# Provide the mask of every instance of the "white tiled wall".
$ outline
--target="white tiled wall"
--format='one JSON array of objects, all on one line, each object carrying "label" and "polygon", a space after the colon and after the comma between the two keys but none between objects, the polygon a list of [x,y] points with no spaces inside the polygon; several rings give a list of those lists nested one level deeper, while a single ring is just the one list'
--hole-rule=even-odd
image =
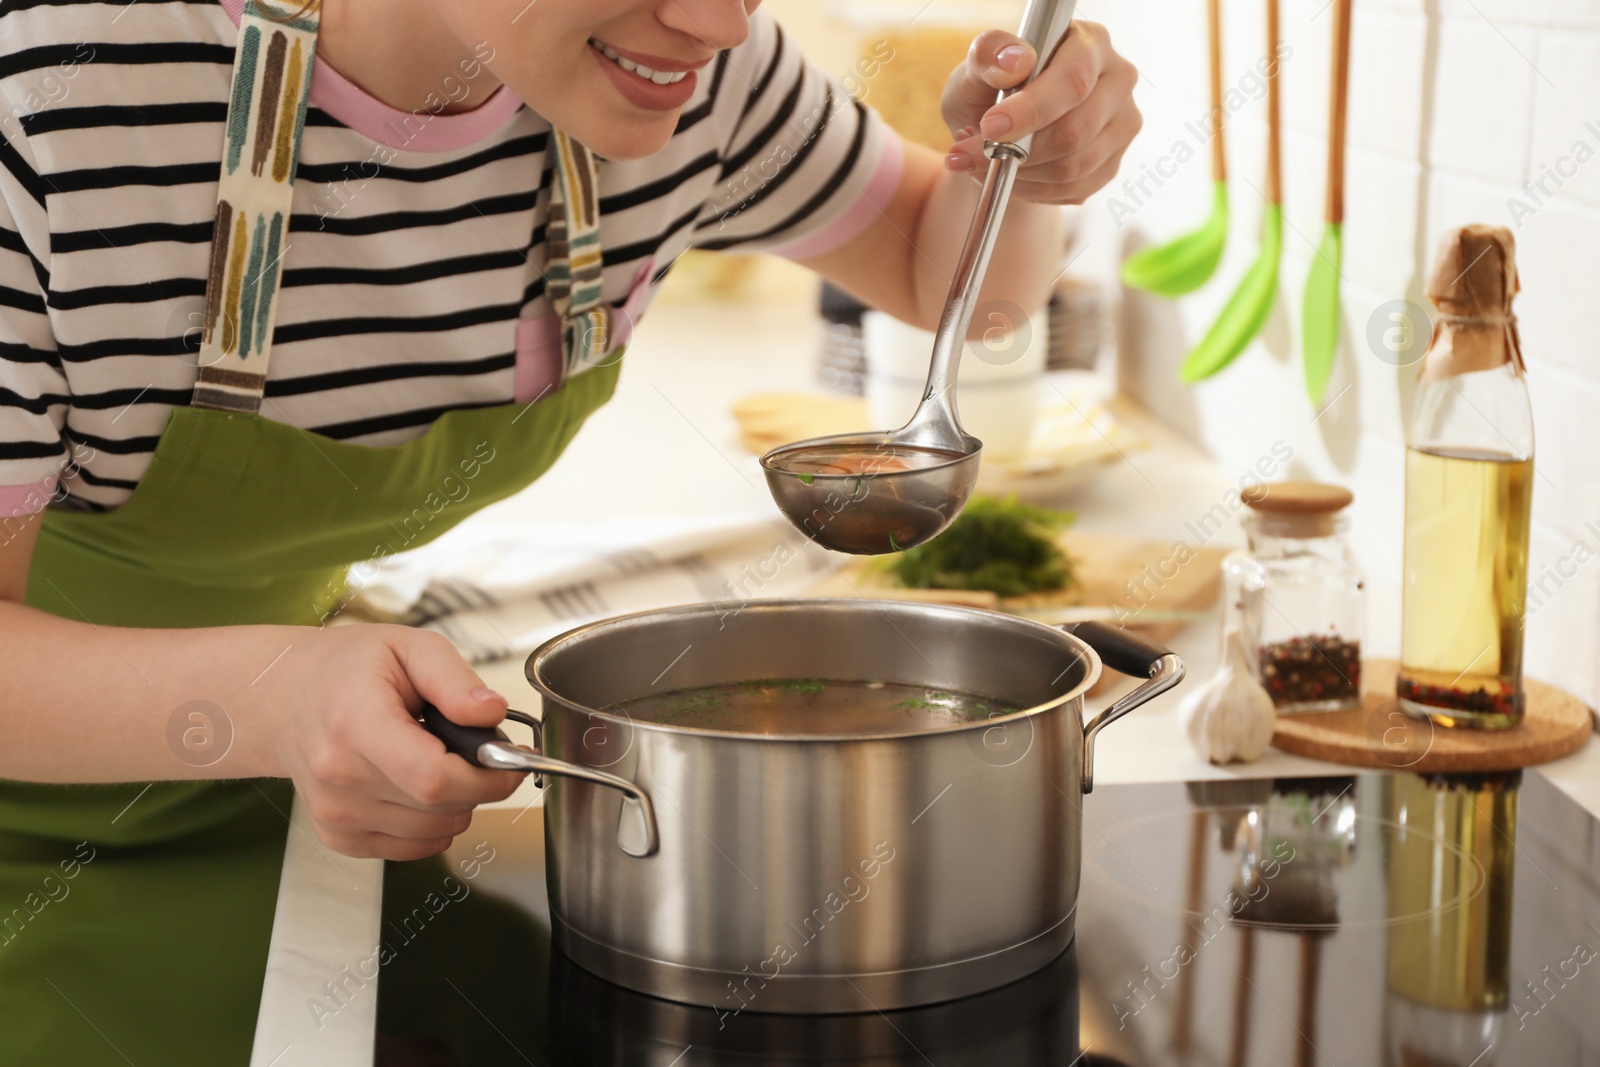
[{"label": "white tiled wall", "polygon": [[[1225,135],[1233,179],[1230,245],[1215,278],[1200,291],[1177,302],[1123,293],[1117,371],[1122,384],[1206,446],[1227,469],[1244,469],[1281,436],[1297,449],[1291,473],[1341,482],[1356,492],[1355,543],[1372,576],[1396,586],[1401,562],[1403,444],[1415,369],[1382,361],[1367,340],[1369,320],[1382,303],[1402,299],[1425,305],[1421,290],[1436,242],[1445,228],[1473,221],[1511,226],[1517,239],[1524,293],[1517,303],[1536,416],[1537,466],[1532,573],[1560,569],[1560,586],[1529,620],[1528,671],[1600,703],[1600,255],[1600,3],[1595,0],[1354,0],[1341,353],[1322,411],[1307,400],[1300,365],[1300,309],[1307,270],[1322,231],[1330,11],[1321,0],[1282,0],[1283,39],[1294,49],[1282,67],[1287,232],[1279,300],[1263,335],[1227,371],[1193,389],[1178,384],[1175,370],[1255,256],[1261,204],[1265,103],[1251,100],[1231,121]],[[1122,170],[1131,179],[1186,138],[1184,122],[1207,111],[1203,0],[1138,0],[1084,0],[1078,12],[1108,24],[1117,46],[1146,73],[1137,94],[1147,125]],[[1086,262],[1110,277],[1123,254],[1199,223],[1209,207],[1209,166],[1203,151],[1117,226],[1111,197],[1131,203],[1128,191],[1112,187],[1085,212]],[[1264,52],[1264,0],[1225,0],[1225,85],[1235,85]],[[1559,177],[1539,207],[1522,186],[1548,171]],[[1513,218],[1513,196],[1532,209]]]}]

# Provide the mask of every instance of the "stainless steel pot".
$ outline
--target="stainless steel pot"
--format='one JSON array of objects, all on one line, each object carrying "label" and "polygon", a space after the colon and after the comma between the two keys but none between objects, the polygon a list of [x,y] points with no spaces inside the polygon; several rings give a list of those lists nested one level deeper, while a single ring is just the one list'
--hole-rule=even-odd
[{"label": "stainless steel pot", "polygon": [[[512,745],[499,732],[458,728],[434,712],[424,720],[458,753],[481,764],[564,776],[544,800],[553,940],[573,961],[618,985],[722,1012],[843,1012],[908,1007],[971,995],[1028,975],[1057,957],[1071,940],[1081,852],[1080,796],[1091,788],[1093,740],[1100,729],[1182,680],[1178,657],[1122,629],[1082,622],[1070,632],[999,613],[933,604],[849,599],[792,599],[694,605],[642,613],[579,627],[540,646],[527,661],[527,678],[545,697],[538,753]],[[752,680],[806,677],[894,682],[981,694],[1022,711],[931,731],[867,736],[759,735],[633,721],[608,706],[653,692]],[[1104,663],[1147,681],[1084,725],[1082,699],[1099,675]]]}]

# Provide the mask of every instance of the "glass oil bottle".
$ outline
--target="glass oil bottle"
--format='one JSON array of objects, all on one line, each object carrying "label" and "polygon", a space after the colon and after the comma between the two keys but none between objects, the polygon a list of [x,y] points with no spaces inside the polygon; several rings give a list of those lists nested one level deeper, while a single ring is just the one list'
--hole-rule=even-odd
[{"label": "glass oil bottle", "polygon": [[1406,454],[1402,643],[1397,692],[1402,710],[1441,725],[1499,729],[1515,726],[1524,716],[1522,665],[1534,441],[1525,372],[1511,302],[1518,288],[1512,235],[1507,229],[1473,225],[1450,232],[1439,247],[1427,291],[1437,313],[1432,341],[1423,362]]}]

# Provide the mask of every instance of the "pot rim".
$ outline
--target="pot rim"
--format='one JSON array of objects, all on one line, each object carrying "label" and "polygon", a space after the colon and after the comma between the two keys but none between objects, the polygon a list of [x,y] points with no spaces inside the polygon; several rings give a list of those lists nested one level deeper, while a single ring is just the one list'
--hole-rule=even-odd
[{"label": "pot rim", "polygon": [[[620,725],[664,733],[752,742],[843,742],[899,740],[942,736],[982,730],[1030,719],[1081,699],[1098,680],[1104,667],[1096,649],[1071,633],[1045,623],[984,608],[914,601],[845,597],[790,597],[740,601],[707,601],[628,613],[577,626],[540,644],[525,661],[525,679],[539,691],[543,700],[560,702],[589,716]],[[695,616],[775,610],[798,606],[840,607],[857,610],[889,608],[962,617],[988,625],[1000,624],[1061,643],[1086,659],[1089,666],[1076,686],[1055,698],[1005,715],[911,731],[871,733],[756,733],[653,722],[586,706],[557,693],[543,678],[543,664],[568,644],[586,639],[590,634],[647,617]]]}]

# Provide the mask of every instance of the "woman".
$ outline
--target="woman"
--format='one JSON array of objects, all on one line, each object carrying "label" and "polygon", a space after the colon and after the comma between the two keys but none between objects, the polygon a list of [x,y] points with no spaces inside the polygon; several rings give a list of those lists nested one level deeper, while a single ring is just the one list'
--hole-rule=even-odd
[{"label": "woman", "polygon": [[462,723],[496,724],[506,707],[442,637],[393,626],[320,627],[339,606],[348,566],[423,542],[538,477],[614,387],[630,329],[676,257],[687,248],[779,251],[899,318],[931,327],[975,199],[984,139],[1036,133],[985,289],[1024,307],[1042,307],[1060,245],[1055,204],[1079,202],[1110,179],[1140,120],[1130,95],[1136,74],[1096,25],[1080,22],[1032,86],[996,107],[995,92],[1026,77],[1037,57],[1010,33],[986,32],[950,76],[941,102],[953,143],[946,157],[904,143],[810,65],[752,0],[141,0],[132,4],[17,0],[0,18],[0,670],[0,994],[6,1062],[241,1062],[247,1056],[293,783],[326,847],[354,856],[408,859],[436,854],[467,827],[474,805],[509,795],[517,776],[469,768],[421,730],[411,716],[424,699]]}]

